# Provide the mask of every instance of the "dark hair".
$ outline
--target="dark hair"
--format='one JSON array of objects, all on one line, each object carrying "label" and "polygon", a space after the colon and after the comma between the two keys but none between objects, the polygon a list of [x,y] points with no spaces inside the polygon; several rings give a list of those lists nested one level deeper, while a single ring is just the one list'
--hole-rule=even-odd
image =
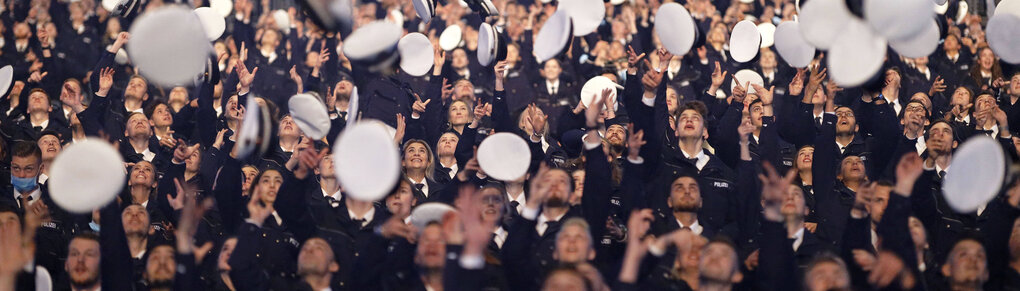
[{"label": "dark hair", "polygon": [[21,141],[16,143],[13,147],[12,152],[12,157],[25,157],[34,156],[36,159],[41,160],[41,151],[35,141]]},{"label": "dark hair", "polygon": [[79,233],[75,235],[69,240],[68,241],[68,245],[76,239],[79,239],[95,241],[96,243],[100,242],[99,238],[100,238],[98,234],[94,232],[90,231],[85,231]]},{"label": "dark hair", "polygon": [[695,111],[704,118],[707,116],[708,112],[707,106],[703,102],[699,100],[687,102],[679,105],[678,109],[678,113],[682,113],[687,110],[693,110]]},{"label": "dark hair", "polygon": [[168,107],[169,109],[169,106],[165,101],[161,100],[154,100],[150,102],[149,102],[148,106],[146,106],[143,110],[144,115],[149,119],[152,119],[154,112],[159,105],[163,105]]},{"label": "dark hair", "polygon": [[42,131],[39,137],[36,141],[40,140],[43,137],[49,135],[51,135],[55,137],[59,140],[62,141],[62,135],[58,132],[54,130],[46,130]]},{"label": "dark hair", "polygon": [[255,168],[259,171],[253,179],[252,178],[251,184],[248,190],[248,196],[251,197],[253,196],[254,192],[257,187],[258,182],[265,173],[269,171],[276,171],[282,175],[282,171],[276,168],[271,167],[264,169],[258,169],[257,167]]}]

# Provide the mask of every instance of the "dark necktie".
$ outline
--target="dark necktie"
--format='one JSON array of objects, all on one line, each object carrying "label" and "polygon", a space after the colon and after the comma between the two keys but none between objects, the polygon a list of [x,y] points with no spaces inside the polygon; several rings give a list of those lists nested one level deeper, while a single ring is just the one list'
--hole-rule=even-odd
[{"label": "dark necktie", "polygon": [[693,165],[697,165],[697,164],[699,160],[697,157],[693,157],[695,158],[685,158],[685,160],[686,160]]},{"label": "dark necktie", "polygon": [[419,184],[415,184],[414,186],[419,192],[423,192],[423,187],[426,185],[423,183]]},{"label": "dark necktie", "polygon": [[816,125],[821,125],[822,123],[822,118],[820,117],[816,117],[814,118]]},{"label": "dark necktie", "polygon": [[938,172],[939,179],[940,178],[944,178],[947,173],[945,170],[942,170]]},{"label": "dark necktie", "polygon": [[339,201],[334,198],[335,197],[329,196],[324,196],[331,207],[335,208],[339,206]]},{"label": "dark necktie", "polygon": [[517,207],[521,204],[517,201],[511,201],[509,205],[510,205],[509,210],[513,215],[514,216],[518,216],[519,214],[517,210]]},{"label": "dark necktie", "polygon": [[39,126],[33,126],[34,131],[39,132],[41,132],[43,129],[43,127]]},{"label": "dark necktie", "polygon": [[361,228],[365,225],[366,220],[364,219],[353,219],[352,217],[351,222],[352,220],[352,225],[360,229]]}]

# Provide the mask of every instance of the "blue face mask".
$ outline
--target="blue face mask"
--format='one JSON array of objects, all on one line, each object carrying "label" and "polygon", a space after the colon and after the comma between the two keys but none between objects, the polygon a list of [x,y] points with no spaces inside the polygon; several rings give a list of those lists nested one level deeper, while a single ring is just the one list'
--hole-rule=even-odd
[{"label": "blue face mask", "polygon": [[22,178],[11,175],[11,182],[14,189],[20,193],[24,193],[33,190],[37,187],[37,177]]}]

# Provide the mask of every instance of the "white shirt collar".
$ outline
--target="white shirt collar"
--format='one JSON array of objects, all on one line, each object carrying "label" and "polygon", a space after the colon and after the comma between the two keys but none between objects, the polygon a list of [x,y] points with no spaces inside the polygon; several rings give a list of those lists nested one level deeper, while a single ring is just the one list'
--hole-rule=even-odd
[{"label": "white shirt collar", "polygon": [[324,188],[323,190],[320,186],[320,190],[323,196],[326,197],[331,197],[337,201],[340,201],[342,198],[342,194],[340,190],[339,189],[335,192],[331,194],[326,192]]},{"label": "white shirt collar", "polygon": [[804,239],[805,233],[805,228],[801,227],[791,238],[793,238],[794,239],[793,246],[794,251],[797,251],[802,244]]},{"label": "white shirt collar", "polygon": [[412,183],[417,184],[422,184],[423,186],[421,190],[423,192],[424,196],[428,197],[429,191],[429,186],[427,180],[427,178],[424,178],[420,181],[416,181],[412,178],[408,178]]},{"label": "white shirt collar", "polygon": [[559,221],[564,217],[566,213],[561,214],[553,219],[549,219],[544,212],[538,217],[536,225],[536,230],[540,236],[543,236],[548,227],[547,222],[555,222]]},{"label": "white shirt collar", "polygon": [[497,246],[497,247],[501,249],[505,242],[507,237],[508,237],[508,231],[506,230],[501,226],[499,227],[493,231],[494,236],[493,239]]},{"label": "white shirt collar", "polygon": [[553,88],[557,89],[555,90],[558,94],[560,82],[557,78],[557,80],[553,81],[546,80],[546,83],[548,91],[550,94],[554,92]]},{"label": "white shirt collar", "polygon": [[[694,234],[701,235],[704,229],[703,226],[700,225],[699,221],[695,220],[691,225],[685,227],[689,228]],[[685,226],[678,218],[676,221],[680,228],[684,228]]]},{"label": "white shirt collar", "polygon": [[49,123],[49,119],[44,120],[41,124],[38,124],[32,123],[30,119],[29,118],[29,122],[33,127],[38,126],[44,129],[46,129],[47,128]]},{"label": "white shirt collar", "polygon": [[915,146],[916,149],[918,154],[920,155],[924,153],[926,149],[926,143],[924,137],[924,133],[922,132],[918,137]]},{"label": "white shirt collar", "polygon": [[149,162],[152,162],[156,154],[149,150],[149,148],[146,148],[145,150],[137,154],[141,154],[143,157],[143,159]]},{"label": "white shirt collar", "polygon": [[710,157],[704,153],[704,150],[699,151],[697,155],[693,157],[688,154],[681,149],[682,154],[689,159],[694,158],[698,159],[696,165],[699,171],[703,169],[703,168],[709,161]]},{"label": "white shirt collar", "polygon": [[510,193],[507,193],[508,203],[515,201],[518,202],[516,209],[517,212],[520,213],[522,212],[527,202],[525,193],[520,193],[516,199],[514,199]]},{"label": "white shirt collar", "polygon": [[365,213],[363,217],[359,218],[358,218],[354,212],[349,209],[348,210],[349,217],[353,220],[354,219],[365,219],[362,223],[361,227],[363,227],[369,224],[374,218],[375,209],[374,207]]},{"label": "white shirt collar", "polygon": [[[41,195],[41,186],[37,185],[35,189],[30,192],[28,196],[32,199],[29,203],[30,205],[34,203],[40,199]],[[19,202],[19,206],[21,202],[21,197],[22,193],[18,192],[15,188],[15,190],[13,190],[15,200]],[[22,208],[26,208],[23,205]]]},{"label": "white shirt collar", "polygon": [[459,167],[458,167],[457,163],[452,163],[454,164],[448,167],[444,166],[446,165],[439,164],[451,170],[448,173],[451,179],[454,179],[459,171]]}]

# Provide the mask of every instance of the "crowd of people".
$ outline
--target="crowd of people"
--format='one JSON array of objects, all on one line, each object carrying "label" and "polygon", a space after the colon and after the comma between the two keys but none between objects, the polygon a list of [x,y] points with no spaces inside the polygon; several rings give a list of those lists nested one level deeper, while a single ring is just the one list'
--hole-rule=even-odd
[{"label": "crowd of people", "polygon": [[[799,0],[682,0],[705,40],[685,55],[671,55],[653,29],[660,0],[606,1],[604,20],[592,34],[574,37],[566,52],[543,62],[534,57],[536,34],[557,10],[556,1],[492,0],[499,12],[485,18],[457,1],[439,1],[431,20],[420,19],[411,0],[353,1],[353,29],[382,20],[428,36],[434,44],[432,69],[424,76],[373,70],[344,56],[345,34],[321,29],[301,4],[288,0],[235,0],[203,77],[176,87],[158,86],[126,56],[137,16],[169,6],[203,7],[207,1],[138,0],[134,13],[112,13],[98,0],[0,0],[0,64],[13,68],[9,89],[0,100],[0,176],[11,179],[0,191],[0,290],[986,290],[1020,290],[1020,179],[1008,173],[997,195],[974,211],[960,212],[947,202],[942,180],[953,173],[955,149],[975,136],[996,140],[1006,161],[1005,169],[1020,159],[1020,89],[1020,67],[998,59],[983,33],[990,9],[982,1],[949,0],[945,32],[935,53],[919,58],[901,57],[891,50],[878,75],[862,86],[844,87],[828,78],[824,51],[805,68],[793,68],[769,45],[752,62],[735,62],[729,51],[730,32],[739,20],[775,24],[797,19]],[[126,182],[113,202],[85,214],[55,205],[47,185],[53,162],[63,149],[88,140],[109,142],[123,157]],[[349,195],[338,178],[332,145],[348,125],[372,119],[390,126],[400,157],[400,177],[384,198],[371,202]],[[479,143],[497,133],[514,133],[529,144],[529,171],[518,179],[500,180],[487,175],[476,157]],[[297,93],[311,94],[326,106],[331,123],[325,139],[308,138],[292,117],[287,101]],[[267,152],[247,156],[237,153],[249,99],[267,109],[273,124]],[[479,24],[495,24],[507,39],[505,60],[479,63]],[[409,221],[417,205],[444,204],[454,209],[418,227]],[[621,87],[580,96],[587,79],[606,77]],[[439,35],[454,25],[462,29],[459,43],[451,50],[440,49]],[[763,78],[762,85],[734,79],[738,70],[752,70]]]}]

